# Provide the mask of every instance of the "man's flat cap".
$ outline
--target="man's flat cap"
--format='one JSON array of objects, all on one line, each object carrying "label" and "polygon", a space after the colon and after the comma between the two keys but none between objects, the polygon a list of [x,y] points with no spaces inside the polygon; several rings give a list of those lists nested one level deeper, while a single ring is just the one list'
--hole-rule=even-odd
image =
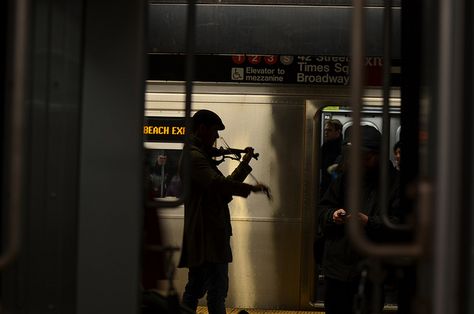
[{"label": "man's flat cap", "polygon": [[203,109],[198,111],[193,115],[192,120],[192,126],[194,131],[199,125],[203,124],[207,126],[211,126],[216,125],[218,129],[218,130],[222,130],[226,129],[221,119],[217,114],[212,111]]}]

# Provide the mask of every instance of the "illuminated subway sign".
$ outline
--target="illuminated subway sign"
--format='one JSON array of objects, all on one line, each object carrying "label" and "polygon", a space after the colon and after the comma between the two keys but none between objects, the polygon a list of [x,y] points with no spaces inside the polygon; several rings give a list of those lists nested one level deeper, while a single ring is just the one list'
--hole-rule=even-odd
[{"label": "illuminated subway sign", "polygon": [[185,130],[185,118],[167,117],[145,117],[143,128],[143,133],[145,142],[184,142]]},{"label": "illuminated subway sign", "polygon": [[[253,55],[238,54],[234,55],[195,55],[195,80],[205,82],[261,83],[266,84],[295,84],[337,86],[349,86],[351,73],[351,58],[347,56],[305,55]],[[148,58],[149,62],[148,79],[153,80],[176,81],[185,81],[185,55],[150,54]],[[367,56],[364,63],[365,85],[370,86],[383,86],[383,56]],[[390,82],[392,86],[400,86],[401,80],[400,68],[401,60],[393,59],[391,65]]]}]

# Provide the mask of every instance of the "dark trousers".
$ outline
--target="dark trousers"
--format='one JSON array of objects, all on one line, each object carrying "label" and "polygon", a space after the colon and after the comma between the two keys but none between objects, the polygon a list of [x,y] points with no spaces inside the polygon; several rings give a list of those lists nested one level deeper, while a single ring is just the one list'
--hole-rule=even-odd
[{"label": "dark trousers", "polygon": [[379,287],[379,294],[377,300],[378,302],[374,303],[373,293],[375,288],[373,284],[369,282],[365,284],[362,299],[358,299],[359,279],[347,282],[325,277],[326,292],[325,299],[325,310],[326,314],[352,314],[356,312],[355,310],[357,306],[360,313],[381,313],[383,308],[384,293],[381,284]]},{"label": "dark trousers", "polygon": [[195,311],[197,307],[199,299],[203,297],[207,293],[207,305],[209,314],[225,314],[225,301],[228,290],[228,263],[207,263],[201,266],[189,268],[188,275],[188,279],[183,296],[183,304]]},{"label": "dark trousers", "polygon": [[350,314],[354,313],[353,308],[354,302],[354,298],[357,292],[358,285],[358,281],[354,281],[348,282],[341,281],[327,277],[325,277],[325,299],[324,301],[326,314]]}]

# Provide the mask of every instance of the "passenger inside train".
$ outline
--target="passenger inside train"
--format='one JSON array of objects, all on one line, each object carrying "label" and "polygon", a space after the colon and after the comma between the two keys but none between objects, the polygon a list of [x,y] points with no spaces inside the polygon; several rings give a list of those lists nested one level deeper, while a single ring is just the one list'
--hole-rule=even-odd
[{"label": "passenger inside train", "polygon": [[[332,182],[319,204],[320,210],[319,222],[325,239],[325,244],[322,270],[325,278],[325,294],[324,304],[326,313],[330,314],[371,313],[377,313],[382,311],[384,305],[383,288],[383,281],[378,282],[366,280],[368,268],[368,259],[355,250],[346,231],[345,224],[350,219],[357,219],[368,237],[375,242],[383,242],[395,238],[394,232],[385,226],[381,218],[381,209],[379,201],[380,190],[379,185],[379,171],[381,135],[375,128],[368,126],[361,126],[362,169],[363,173],[362,188],[362,210],[355,215],[348,206],[347,200],[349,187],[347,177],[348,168],[353,166],[346,160],[344,165],[340,165],[342,175]],[[390,166],[389,178],[390,176],[389,217],[391,221],[398,221],[397,216],[400,212],[399,191],[399,183],[398,176],[393,167]],[[350,130],[344,141],[344,154],[348,154],[352,147]],[[379,291],[374,298],[373,290]]]},{"label": "passenger inside train", "polygon": [[397,141],[393,147],[394,161],[394,167],[399,171],[400,171],[401,161],[401,142],[399,141]]},{"label": "passenger inside train", "polygon": [[337,158],[340,157],[342,146],[342,124],[339,120],[335,119],[330,119],[325,122],[324,131],[324,142],[321,148],[321,172],[320,195],[323,195],[329,186],[332,179],[331,171],[329,167],[337,163]]}]

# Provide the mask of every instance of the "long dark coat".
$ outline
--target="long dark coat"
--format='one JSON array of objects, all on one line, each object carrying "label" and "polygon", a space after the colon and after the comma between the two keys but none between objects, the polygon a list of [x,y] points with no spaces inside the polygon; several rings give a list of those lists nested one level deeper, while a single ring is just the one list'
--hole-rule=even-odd
[{"label": "long dark coat", "polygon": [[219,171],[214,161],[201,146],[198,140],[194,139],[194,144],[190,146],[191,166],[191,189],[190,196],[185,202],[185,218],[181,257],[178,267],[195,267],[201,265],[205,262],[220,263],[228,263],[232,261],[232,254],[230,244],[230,237],[232,233],[228,204],[234,195],[246,197],[250,194],[252,186],[242,182],[252,170],[248,164],[241,163],[230,176],[226,177]]},{"label": "long dark coat", "polygon": [[[364,258],[354,249],[346,232],[346,225],[338,225],[334,223],[332,218],[334,211],[340,208],[348,209],[348,173],[344,173],[333,182],[319,203],[319,223],[324,235],[325,243],[323,262],[323,271],[325,276],[342,281],[352,281],[360,274],[359,263]],[[368,216],[368,222],[364,229],[367,237],[371,240],[377,242],[385,242],[396,241],[399,235],[398,232],[385,226],[382,220],[381,213],[381,209],[379,205],[379,183],[377,173],[363,178],[361,189],[362,197],[362,203],[361,212]],[[399,189],[399,177],[397,171],[392,167],[390,167],[389,174],[389,195],[388,219],[395,223],[399,222],[402,215],[400,206]]]}]

